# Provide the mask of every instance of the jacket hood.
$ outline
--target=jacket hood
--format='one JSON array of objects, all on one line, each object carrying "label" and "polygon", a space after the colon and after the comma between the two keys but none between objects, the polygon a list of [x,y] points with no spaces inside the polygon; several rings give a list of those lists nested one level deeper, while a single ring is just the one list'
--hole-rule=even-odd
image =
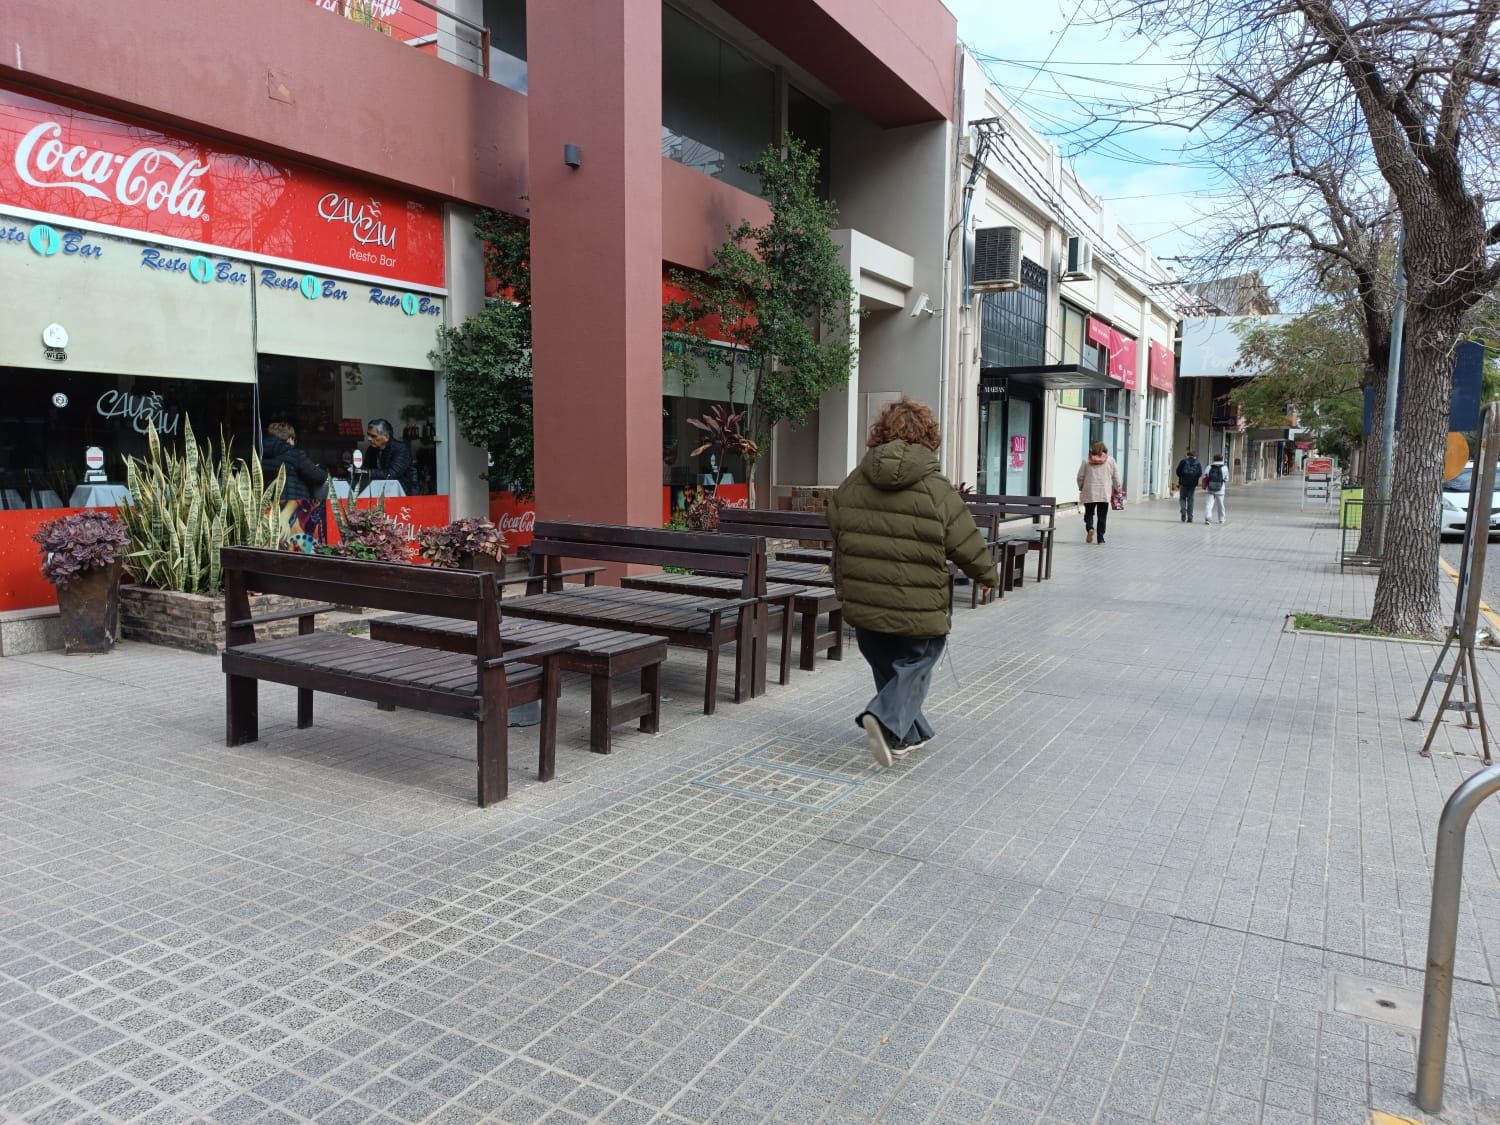
[{"label": "jacket hood", "polygon": [[1088,459],[1091,464],[1105,464],[1108,460],[1108,454],[1093,454],[1095,455],[1090,455]]},{"label": "jacket hood", "polygon": [[282,456],[292,447],[285,439],[269,434],[263,437],[261,459],[275,458]]},{"label": "jacket hood", "polygon": [[866,454],[861,464],[862,474],[875,486],[885,491],[898,491],[911,487],[940,470],[936,453],[926,447],[897,440],[871,448]]}]

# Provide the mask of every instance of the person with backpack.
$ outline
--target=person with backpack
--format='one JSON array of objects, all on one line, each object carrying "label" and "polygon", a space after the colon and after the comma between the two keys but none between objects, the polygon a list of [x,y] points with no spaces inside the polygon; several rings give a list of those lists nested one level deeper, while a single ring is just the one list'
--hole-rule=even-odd
[{"label": "person with backpack", "polygon": [[1221,454],[1216,454],[1208,468],[1204,478],[1205,496],[1205,524],[1212,524],[1215,509],[1217,509],[1221,526],[1226,520],[1224,494],[1228,476],[1228,469]]},{"label": "person with backpack", "polygon": [[1194,519],[1194,503],[1196,490],[1204,473],[1204,468],[1197,458],[1195,450],[1189,449],[1183,459],[1179,461],[1175,471],[1179,487],[1180,522],[1192,523]]}]

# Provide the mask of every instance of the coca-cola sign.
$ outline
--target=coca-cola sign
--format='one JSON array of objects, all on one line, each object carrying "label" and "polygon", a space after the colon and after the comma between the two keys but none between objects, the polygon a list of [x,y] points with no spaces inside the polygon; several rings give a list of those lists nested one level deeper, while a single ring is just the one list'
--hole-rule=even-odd
[{"label": "coca-cola sign", "polygon": [[240,256],[342,272],[369,279],[394,280],[414,288],[443,288],[442,223],[438,206],[283,161],[258,158],[106,115],[44,100],[0,87],[0,208],[35,218],[58,217],[114,233],[147,235],[196,248],[233,251]]}]

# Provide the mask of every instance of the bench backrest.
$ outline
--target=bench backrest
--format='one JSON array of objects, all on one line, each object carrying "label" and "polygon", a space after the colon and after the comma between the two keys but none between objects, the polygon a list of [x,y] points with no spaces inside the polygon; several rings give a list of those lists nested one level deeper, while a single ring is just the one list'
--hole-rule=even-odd
[{"label": "bench backrest", "polygon": [[[742,596],[764,596],[766,580],[765,540],[753,536],[540,520],[535,524],[530,549],[531,575],[541,580],[564,569],[564,560],[652,565],[741,578]],[[548,589],[559,589],[558,581],[547,582]]]},{"label": "bench backrest", "polygon": [[1006,517],[1006,510],[1000,506],[973,500],[966,500],[966,506],[977,525],[983,530],[987,529],[992,533]]},{"label": "bench backrest", "polygon": [[722,531],[774,539],[789,539],[832,544],[833,535],[828,525],[825,513],[755,509],[725,508],[719,512],[719,525]]},{"label": "bench backrest", "polygon": [[978,505],[1000,509],[1002,521],[1029,517],[1033,523],[1042,523],[1044,519],[1049,526],[1055,526],[1057,503],[1056,497],[985,494],[969,496],[968,501],[971,506]]},{"label": "bench backrest", "polygon": [[221,565],[224,579],[228,636],[231,645],[253,641],[253,629],[245,625],[235,629],[234,622],[250,618],[249,593],[274,594],[335,604],[443,617],[477,622],[481,659],[499,655],[499,601],[493,573],[402,564],[379,563],[271,549],[234,547],[221,549]]}]

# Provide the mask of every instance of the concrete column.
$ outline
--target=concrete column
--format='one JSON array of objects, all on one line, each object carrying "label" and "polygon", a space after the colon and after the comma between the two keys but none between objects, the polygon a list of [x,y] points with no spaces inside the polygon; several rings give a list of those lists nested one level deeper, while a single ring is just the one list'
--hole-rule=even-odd
[{"label": "concrete column", "polygon": [[[488,483],[484,476],[487,466],[487,451],[465,440],[459,432],[447,395],[446,378],[438,372],[435,399],[437,417],[444,419],[439,438],[441,448],[438,460],[438,491],[449,494],[450,519],[475,518],[489,515]],[[484,298],[484,265],[482,247],[473,230],[474,210],[460,205],[449,204],[444,207],[444,236],[445,272],[449,294],[446,304],[446,324],[455,328],[482,309]]]},{"label": "concrete column", "polygon": [[[661,518],[661,346],[662,160],[660,150],[662,48],[660,0],[528,0],[528,163],[532,252],[536,485],[539,515],[548,518],[658,526]],[[573,169],[564,164],[564,144],[580,146],[582,165]]]}]

